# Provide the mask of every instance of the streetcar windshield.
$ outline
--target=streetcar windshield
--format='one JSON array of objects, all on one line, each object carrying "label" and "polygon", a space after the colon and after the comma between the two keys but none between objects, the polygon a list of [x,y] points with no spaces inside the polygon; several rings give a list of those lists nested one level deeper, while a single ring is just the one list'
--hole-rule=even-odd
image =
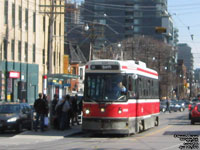
[{"label": "streetcar windshield", "polygon": [[126,86],[126,79],[125,75],[116,73],[114,75],[113,73],[109,74],[108,73],[106,74],[88,73],[87,75],[86,73],[85,84],[85,95],[86,101],[126,101],[126,95],[127,91]]}]

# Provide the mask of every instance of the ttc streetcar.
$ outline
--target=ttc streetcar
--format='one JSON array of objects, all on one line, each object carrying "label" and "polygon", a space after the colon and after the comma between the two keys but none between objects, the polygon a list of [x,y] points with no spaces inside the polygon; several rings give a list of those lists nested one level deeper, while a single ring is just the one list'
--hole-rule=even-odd
[{"label": "ttc streetcar", "polygon": [[159,89],[158,82],[158,73],[151,69],[146,67],[146,64],[140,61],[138,62],[131,60],[124,61],[116,60],[92,60],[86,64],[85,71],[84,93],[83,110],[82,131],[110,134],[131,134],[141,132],[145,130],[153,127],[158,126],[159,122],[160,104],[158,90]]}]

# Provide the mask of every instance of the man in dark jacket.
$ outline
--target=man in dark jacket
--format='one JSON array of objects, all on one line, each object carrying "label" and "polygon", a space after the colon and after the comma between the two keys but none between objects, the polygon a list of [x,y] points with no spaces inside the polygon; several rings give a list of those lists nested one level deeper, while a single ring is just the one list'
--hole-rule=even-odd
[{"label": "man in dark jacket", "polygon": [[35,100],[34,104],[34,108],[36,112],[36,119],[34,127],[35,131],[37,131],[37,128],[40,120],[40,127],[41,131],[44,131],[44,119],[46,112],[46,103],[44,99],[43,100],[42,95],[40,92],[39,97],[39,98]]},{"label": "man in dark jacket", "polygon": [[72,113],[71,116],[72,114],[71,119],[72,119],[71,122],[72,120],[72,124],[73,126],[75,121],[77,124],[78,125],[79,125],[78,118],[78,104],[77,106],[78,95],[77,94],[73,97],[72,102],[72,110],[71,108]]},{"label": "man in dark jacket", "polygon": [[51,103],[51,111],[52,119],[53,127],[57,129],[59,129],[59,121],[57,120],[59,120],[57,115],[56,112],[56,106],[59,100],[58,101],[58,97],[57,94],[54,94],[54,98]]}]

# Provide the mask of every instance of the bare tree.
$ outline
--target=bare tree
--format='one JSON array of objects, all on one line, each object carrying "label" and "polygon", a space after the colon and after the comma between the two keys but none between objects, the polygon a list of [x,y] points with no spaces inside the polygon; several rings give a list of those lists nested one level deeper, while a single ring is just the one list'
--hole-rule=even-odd
[{"label": "bare tree", "polygon": [[105,48],[104,52],[101,53],[100,58],[103,59],[116,59],[131,60],[142,61],[146,63],[148,67],[153,69],[157,71],[159,75],[160,87],[160,97],[165,96],[171,96],[174,86],[174,80],[175,80],[174,76],[176,75],[176,71],[172,70],[175,68],[174,65],[171,60],[174,59],[174,52],[172,48],[172,47],[161,41],[159,41],[147,36],[136,36],[124,40],[120,42],[121,44],[121,48],[117,47],[118,43],[115,43],[110,45]]}]

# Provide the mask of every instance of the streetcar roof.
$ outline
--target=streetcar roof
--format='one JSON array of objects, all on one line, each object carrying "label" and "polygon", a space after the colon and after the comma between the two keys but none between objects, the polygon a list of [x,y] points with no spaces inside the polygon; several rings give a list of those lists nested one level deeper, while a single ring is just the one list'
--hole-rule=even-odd
[{"label": "streetcar roof", "polygon": [[146,76],[152,78],[158,79],[158,73],[154,70],[146,67],[146,65],[144,62],[138,61],[139,62],[132,60],[122,60],[124,61],[118,60],[114,60],[105,59],[101,60],[95,60],[89,61],[86,65],[86,72],[88,73],[92,72],[90,73],[131,73]]}]

